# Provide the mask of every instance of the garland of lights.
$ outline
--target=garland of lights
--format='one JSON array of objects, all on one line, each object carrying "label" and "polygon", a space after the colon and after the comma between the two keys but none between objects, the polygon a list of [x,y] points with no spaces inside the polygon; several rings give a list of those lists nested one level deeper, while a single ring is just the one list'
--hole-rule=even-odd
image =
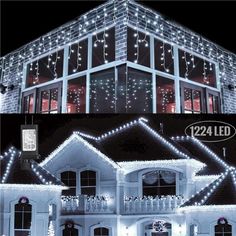
[{"label": "garland of lights", "polygon": [[[113,22],[120,19],[117,18],[117,12],[118,6],[115,5],[116,1],[109,1],[106,5],[109,10],[109,14],[107,10],[98,15],[98,9],[101,10],[101,6],[94,10],[93,10],[81,17],[76,21],[74,21],[63,27],[61,27],[57,30],[45,36],[40,37],[38,40],[31,43],[20,49],[1,58],[2,77],[1,81],[8,84],[10,81],[10,77],[7,77],[7,72],[9,73],[12,67],[15,65],[17,65],[19,69],[23,63],[33,59],[36,55],[35,52],[38,51],[38,56],[47,51],[46,42],[48,39],[49,43],[49,51],[55,48],[59,48],[63,45],[60,45],[59,40],[61,39],[63,40],[62,44],[64,45],[70,41],[71,41],[71,35],[72,29],[76,28],[78,24],[82,24],[83,31],[79,33],[79,36],[82,36],[87,33],[86,27],[92,24],[96,25],[98,20],[101,19],[101,15],[105,16],[103,24],[107,24],[110,15]],[[230,67],[229,70],[232,75],[232,80],[236,79],[236,67],[235,63],[236,59],[234,54],[223,51],[223,49],[219,48],[217,50],[214,44],[205,40],[203,41],[202,37],[197,36],[191,32],[185,31],[181,36],[181,32],[179,29],[177,32],[177,38],[174,32],[172,36],[173,43],[183,46],[186,42],[187,34],[190,35],[191,40],[190,44],[190,48],[204,55],[206,50],[208,53],[206,55],[213,60],[220,63],[220,76],[223,80],[222,83],[225,83],[227,74],[226,67]],[[148,24],[156,27],[156,33],[159,33],[159,27],[161,30],[160,36],[164,37],[164,25],[172,27],[169,22],[166,22],[162,19],[163,22],[159,25],[156,20],[157,19],[159,20],[160,16],[155,13],[155,21],[147,16],[147,12],[152,12],[152,10],[146,8],[134,2],[127,4],[125,0],[121,7],[125,7],[127,12],[132,11],[132,7],[136,7],[136,11],[141,11],[141,10],[146,12],[144,16],[146,24],[145,28],[148,29]],[[21,83],[20,78],[23,79],[23,72],[17,71],[17,80]],[[52,38],[56,37],[56,46],[53,47]],[[191,41],[197,39],[197,44],[195,49],[194,47],[194,43]],[[97,14],[96,20],[93,16],[95,10],[96,10]],[[70,31],[66,33],[66,29],[69,25]],[[142,14],[137,14],[137,21],[139,21],[138,16]],[[22,56],[21,51],[25,51]],[[106,45],[105,40],[104,41],[104,45]],[[112,5],[111,10],[109,7]],[[95,29],[98,29],[97,25]],[[181,43],[182,40],[184,44]],[[29,52],[27,56],[27,51]],[[108,19],[105,17],[108,16]]]}]

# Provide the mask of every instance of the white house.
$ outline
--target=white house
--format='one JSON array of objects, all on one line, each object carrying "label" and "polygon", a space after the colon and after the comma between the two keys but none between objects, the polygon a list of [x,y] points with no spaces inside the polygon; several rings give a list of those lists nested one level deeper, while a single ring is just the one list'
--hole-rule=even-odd
[{"label": "white house", "polygon": [[30,169],[26,170],[20,168],[20,154],[15,148],[11,148],[1,156],[1,203],[0,234],[7,236],[23,236],[27,235],[36,236],[56,235],[61,236],[73,235],[94,236],[169,236],[231,236],[236,235],[236,170],[215,153],[207,146],[196,139],[188,136],[170,138],[152,128],[146,119],[140,118],[97,136],[76,131],[49,155],[39,163],[32,162]]}]

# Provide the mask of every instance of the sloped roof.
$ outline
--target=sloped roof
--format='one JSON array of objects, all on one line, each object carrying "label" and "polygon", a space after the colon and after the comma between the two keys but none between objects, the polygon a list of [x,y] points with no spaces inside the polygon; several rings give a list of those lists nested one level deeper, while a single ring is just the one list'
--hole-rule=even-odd
[{"label": "sloped roof", "polygon": [[20,184],[49,185],[64,186],[64,184],[58,179],[43,168],[38,165],[35,161],[31,161],[30,168],[22,168],[21,165],[21,154],[16,148],[12,147],[10,148],[9,148],[8,152],[5,152],[3,157],[1,160],[0,182],[2,184]]},{"label": "sloped roof", "polygon": [[206,165],[207,166],[197,173],[199,175],[213,175],[221,173],[225,171],[225,166],[217,161],[219,159],[223,161],[223,158],[212,151],[212,148],[208,148],[210,144],[204,144],[202,143],[198,140],[194,138],[187,136],[182,136],[180,137],[172,137],[173,141],[179,144],[190,152],[193,157],[197,160],[206,164]]},{"label": "sloped roof", "polygon": [[188,159],[194,157],[187,150],[171,140],[170,138],[153,130],[147,125],[147,121],[142,118],[123,125],[96,137],[91,136],[78,132],[79,136],[80,135],[94,146],[116,162],[127,161],[142,161],[161,160],[184,159]]},{"label": "sloped roof", "polygon": [[227,171],[209,185],[204,188],[193,196],[180,207],[198,206],[217,205],[231,205],[236,204],[236,186],[233,179],[233,175],[234,171]]}]

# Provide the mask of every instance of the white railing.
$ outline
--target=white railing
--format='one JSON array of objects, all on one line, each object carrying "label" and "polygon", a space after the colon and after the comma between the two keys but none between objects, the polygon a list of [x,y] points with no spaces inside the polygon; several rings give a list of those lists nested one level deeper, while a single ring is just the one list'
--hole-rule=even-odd
[{"label": "white railing", "polygon": [[126,197],[124,203],[124,210],[125,214],[131,214],[129,213],[136,214],[145,214],[149,213],[168,212],[172,212],[184,202],[183,197],[181,196],[158,196],[154,198],[155,197],[147,197],[143,196],[145,197]]},{"label": "white railing", "polygon": [[94,196],[96,197],[90,196],[91,197],[80,195],[82,196],[63,196],[61,197],[62,207],[62,213],[67,214],[89,214],[98,213],[96,214],[113,213],[114,211],[114,204],[112,204],[112,201],[113,197],[112,197]]}]

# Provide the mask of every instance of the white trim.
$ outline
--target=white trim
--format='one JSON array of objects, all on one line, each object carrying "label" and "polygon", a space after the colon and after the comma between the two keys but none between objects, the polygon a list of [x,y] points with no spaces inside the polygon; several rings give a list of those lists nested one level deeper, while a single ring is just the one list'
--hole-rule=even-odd
[{"label": "white trim", "polygon": [[24,190],[22,189],[34,191],[46,191],[44,190],[53,191],[59,191],[59,192],[64,189],[65,189],[66,191],[67,187],[58,185],[44,185],[28,184],[0,184],[0,188],[4,190],[6,190],[13,189],[11,190],[19,189]]}]

